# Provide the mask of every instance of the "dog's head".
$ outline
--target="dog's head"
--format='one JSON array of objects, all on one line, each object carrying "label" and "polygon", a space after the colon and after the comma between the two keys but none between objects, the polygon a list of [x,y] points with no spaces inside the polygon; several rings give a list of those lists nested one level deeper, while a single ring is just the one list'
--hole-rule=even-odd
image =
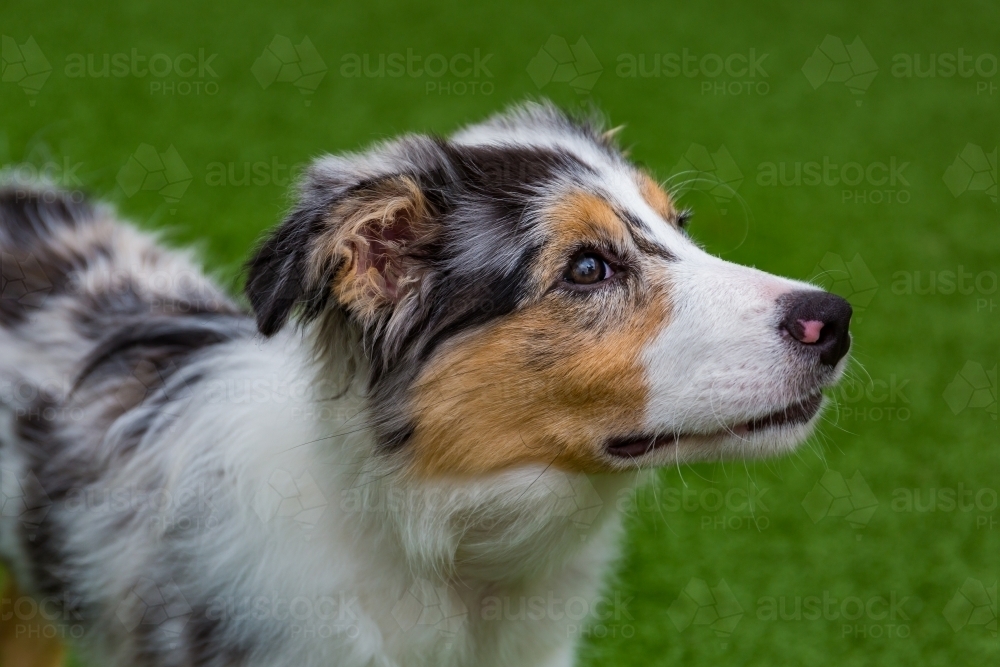
[{"label": "dog's head", "polygon": [[609,136],[590,124],[574,122],[549,105],[529,104],[443,139],[409,135],[363,153],[318,159],[304,180],[297,206],[250,262],[247,289],[262,334],[274,335],[297,309],[303,322],[336,322],[357,332],[370,373],[369,412],[379,448],[405,458],[413,471],[425,474],[479,474],[537,462],[570,471],[601,472],[696,459],[780,452],[808,436],[821,408],[821,389],[839,379],[849,345],[850,306],[844,300],[805,284],[726,262],[705,253],[686,235],[686,217],[650,175],[626,159]]}]

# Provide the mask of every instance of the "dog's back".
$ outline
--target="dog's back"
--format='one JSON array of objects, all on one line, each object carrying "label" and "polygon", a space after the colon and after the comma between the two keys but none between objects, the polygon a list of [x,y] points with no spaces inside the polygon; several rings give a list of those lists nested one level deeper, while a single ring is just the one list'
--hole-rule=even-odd
[{"label": "dog's back", "polygon": [[[183,254],[165,250],[152,237],[116,220],[108,208],[91,205],[81,194],[34,186],[7,185],[0,189],[0,373],[5,381],[13,383],[2,396],[4,404],[18,408],[40,407],[31,403],[69,401],[73,387],[94,380],[88,376],[100,367],[105,376],[116,372],[101,366],[113,356],[156,361],[156,345],[174,350],[211,342],[211,327],[227,317],[243,317],[238,308]],[[118,368],[118,375],[133,376],[133,369]],[[122,411],[132,407],[127,399],[122,402]],[[192,336],[181,335],[190,329]]]}]

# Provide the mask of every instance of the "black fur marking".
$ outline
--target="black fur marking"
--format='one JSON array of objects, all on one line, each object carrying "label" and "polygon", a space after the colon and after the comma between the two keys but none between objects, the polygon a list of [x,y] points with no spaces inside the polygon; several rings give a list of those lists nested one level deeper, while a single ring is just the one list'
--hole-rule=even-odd
[{"label": "black fur marking", "polygon": [[[94,218],[94,208],[84,200],[77,201],[79,193],[7,185],[0,187],[0,326],[11,328],[24,322],[52,295],[64,291],[74,263],[84,263],[86,258],[74,256],[73,249],[63,248],[58,252],[47,242],[59,227],[72,227]],[[97,254],[100,249],[92,248],[88,251]]]},{"label": "black fur marking", "polygon": [[139,398],[135,405],[130,406],[122,420],[123,426],[117,437],[118,453],[125,456],[131,454],[148,435],[169,431],[186,407],[184,401],[190,400],[192,387],[205,379],[200,373],[189,373],[175,362],[162,366],[155,367],[154,380],[158,385],[143,387],[145,394]]},{"label": "black fur marking", "polygon": [[188,355],[208,346],[240,338],[250,334],[247,317],[215,314],[190,317],[158,317],[137,319],[131,322],[123,322],[118,329],[109,335],[95,347],[85,360],[74,386],[78,388],[90,379],[96,370],[110,363],[120,366],[123,361],[128,366],[130,361],[146,361],[163,370],[179,366]]},{"label": "black fur marking", "polygon": [[648,255],[660,257],[668,261],[677,261],[676,255],[666,248],[648,239],[643,233],[650,233],[652,231],[646,223],[629,212],[624,210],[616,209],[616,213],[621,220],[625,222],[626,226],[630,231],[634,241],[641,251]]},{"label": "black fur marking", "polygon": [[678,260],[677,256],[668,249],[654,242],[649,240],[642,236],[634,235],[633,239],[639,249],[644,253],[651,256],[658,257],[670,262],[674,262]]},{"label": "black fur marking", "polygon": [[207,607],[199,607],[194,610],[184,629],[184,638],[187,646],[188,664],[194,667],[224,666],[228,667],[242,664],[250,654],[250,649],[246,646],[224,642],[225,635],[222,619],[210,618]]},{"label": "black fur marking", "polygon": [[442,342],[462,332],[501,317],[512,312],[525,297],[527,278],[530,274],[530,269],[541,248],[536,245],[525,249],[518,258],[514,267],[510,272],[470,277],[470,280],[456,280],[444,282],[432,296],[436,307],[429,318],[427,339],[419,353],[419,359],[425,362]]},{"label": "black fur marking", "polygon": [[[360,180],[351,172],[332,177],[313,170],[301,190],[299,203],[280,226],[265,239],[246,266],[248,276],[245,291],[255,312],[259,331],[269,337],[283,326],[297,305],[305,304],[302,322],[315,318],[329,305],[329,281],[339,268],[335,263],[323,269],[324,281],[317,285],[306,285],[306,262],[314,241],[328,224],[337,224],[328,217],[336,204],[384,179],[405,175],[416,181],[441,222],[444,234],[455,236],[472,231],[464,228],[467,224],[491,224],[516,232],[524,224],[525,212],[540,190],[559,173],[588,168],[571,156],[542,149],[515,147],[467,147],[451,145],[440,139],[413,139],[402,147],[413,154],[410,161],[383,175]],[[463,220],[461,209],[465,206],[476,207],[477,220]],[[444,239],[436,248],[443,250],[449,243]]]},{"label": "black fur marking", "polygon": [[32,186],[5,185],[0,187],[0,231],[5,242],[22,248],[31,247],[40,239],[48,237],[58,226],[73,226],[94,217],[94,207],[78,193]]},{"label": "black fur marking", "polygon": [[651,231],[648,225],[630,212],[616,207],[615,211],[616,215],[624,222],[631,232],[642,231],[647,233]]},{"label": "black fur marking", "polygon": [[[485,147],[447,147],[452,167],[450,183],[434,183],[434,190],[444,212],[439,216],[440,238],[428,251],[427,261],[433,269],[429,289],[421,295],[422,317],[409,323],[409,330],[401,345],[379,344],[371,346],[373,385],[412,350],[412,360],[422,365],[442,342],[464,331],[511,313],[524,298],[531,266],[541,248],[528,238],[534,226],[530,210],[536,194],[561,171],[582,166],[565,156],[537,149]],[[464,238],[490,238],[496,249],[494,264],[476,263],[463,258]]]},{"label": "black fur marking", "polygon": [[690,224],[694,212],[689,209],[683,209],[678,211],[675,218],[675,223],[678,228],[682,230],[686,230]]},{"label": "black fur marking", "polygon": [[508,205],[525,205],[539,194],[544,186],[558,174],[581,170],[591,171],[589,167],[571,155],[540,148],[504,146],[461,146],[444,144],[443,149],[450,159],[454,173],[455,183],[464,194],[476,194],[486,197],[495,196]]},{"label": "black fur marking", "polygon": [[259,331],[266,336],[272,336],[284,325],[296,304],[300,301],[307,290],[305,283],[305,263],[310,239],[319,233],[320,224],[327,212],[301,206],[293,211],[282,225],[264,241],[247,265],[248,276],[245,292],[255,313]]},{"label": "black fur marking", "polygon": [[[30,507],[43,507],[48,509],[47,514],[64,502],[70,490],[95,482],[99,479],[99,471],[86,461],[69,461],[63,454],[71,448],[61,441],[56,418],[59,412],[59,405],[45,398],[41,398],[16,418],[15,431],[29,457],[27,478],[39,483],[25,485],[25,503]],[[57,527],[51,516],[46,516],[34,532],[28,531],[22,522],[22,545],[29,557],[35,586],[44,596],[57,597],[72,590],[72,578],[63,573],[66,537]]]}]

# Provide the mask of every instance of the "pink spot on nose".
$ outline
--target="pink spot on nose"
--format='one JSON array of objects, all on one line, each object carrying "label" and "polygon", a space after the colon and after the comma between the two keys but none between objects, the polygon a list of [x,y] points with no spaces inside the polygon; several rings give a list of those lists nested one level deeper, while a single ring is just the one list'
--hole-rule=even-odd
[{"label": "pink spot on nose", "polygon": [[802,343],[811,344],[815,343],[819,340],[821,331],[824,325],[823,321],[811,320],[798,320],[798,323],[802,326],[803,330],[801,341]]}]

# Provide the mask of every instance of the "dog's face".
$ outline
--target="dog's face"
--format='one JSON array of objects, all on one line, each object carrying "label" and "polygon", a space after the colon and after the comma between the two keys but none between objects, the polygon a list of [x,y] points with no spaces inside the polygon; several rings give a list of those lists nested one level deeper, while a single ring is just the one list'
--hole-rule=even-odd
[{"label": "dog's face", "polygon": [[808,435],[819,415],[822,388],[839,378],[849,344],[850,305],[809,285],[728,263],[704,253],[685,233],[685,217],[655,181],[621,154],[606,135],[570,121],[549,106],[530,105],[442,140],[411,136],[361,155],[319,160],[304,185],[299,206],[252,260],[247,290],[265,335],[280,328],[296,304],[302,304],[304,320],[319,319],[318,336],[342,325],[359,331],[371,372],[370,413],[378,444],[389,455],[402,456],[411,470],[422,475],[476,475],[534,463],[571,471],[602,472],[705,458],[773,453],[792,447]]}]

